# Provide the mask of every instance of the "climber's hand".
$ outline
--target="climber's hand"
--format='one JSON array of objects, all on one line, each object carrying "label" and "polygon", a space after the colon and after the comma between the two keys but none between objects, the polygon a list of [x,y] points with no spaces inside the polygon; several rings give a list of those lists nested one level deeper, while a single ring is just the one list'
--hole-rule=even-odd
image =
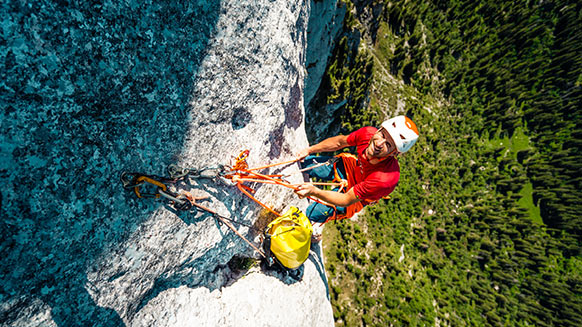
[{"label": "climber's hand", "polygon": [[319,189],[313,185],[309,183],[303,183],[298,185],[296,190],[295,191],[296,194],[301,198],[303,198],[307,196],[311,196],[316,194]]},{"label": "climber's hand", "polygon": [[310,154],[309,147],[303,149],[298,152],[297,152],[296,156],[298,160],[303,161],[303,159],[309,155]]}]

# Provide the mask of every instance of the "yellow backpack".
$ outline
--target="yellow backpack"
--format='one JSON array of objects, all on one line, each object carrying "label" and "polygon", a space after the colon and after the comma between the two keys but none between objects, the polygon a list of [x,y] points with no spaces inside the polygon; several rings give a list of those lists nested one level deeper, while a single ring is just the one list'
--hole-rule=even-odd
[{"label": "yellow backpack", "polygon": [[289,269],[295,269],[301,266],[308,258],[311,244],[312,224],[305,214],[295,207],[291,207],[286,213],[272,221],[266,228],[265,233],[265,237],[264,248],[267,254],[273,254],[280,264]]}]

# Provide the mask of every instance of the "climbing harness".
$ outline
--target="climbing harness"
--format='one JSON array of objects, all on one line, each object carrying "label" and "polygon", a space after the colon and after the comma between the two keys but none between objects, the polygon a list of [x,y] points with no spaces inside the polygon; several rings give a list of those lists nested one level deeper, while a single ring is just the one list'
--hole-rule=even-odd
[{"label": "climbing harness", "polygon": [[[358,164],[358,160],[356,155],[344,152],[334,156],[338,159],[333,164],[334,178],[331,183],[343,182],[343,185],[338,190],[338,192],[347,192],[357,183],[354,175],[349,172],[356,171]],[[329,216],[328,218],[323,224],[333,221],[337,221],[350,218],[364,207],[364,205],[368,205],[376,202],[376,201],[365,199],[346,207],[346,211],[342,214],[338,213],[335,207],[332,207],[334,211],[333,215]],[[344,181],[340,176],[337,164],[340,160],[344,167],[343,170],[346,178]],[[390,199],[390,196],[386,196],[382,199]]]}]

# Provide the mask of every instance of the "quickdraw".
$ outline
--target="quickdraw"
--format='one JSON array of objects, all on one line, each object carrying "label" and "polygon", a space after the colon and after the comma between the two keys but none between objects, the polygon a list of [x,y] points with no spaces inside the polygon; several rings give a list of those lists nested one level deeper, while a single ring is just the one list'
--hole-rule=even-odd
[{"label": "quickdraw", "polygon": [[[211,214],[218,221],[219,225],[225,225],[233,231],[238,236],[251,246],[256,251],[263,257],[266,258],[266,254],[253,244],[247,239],[233,226],[231,222],[245,226],[256,231],[260,231],[252,226],[231,219],[218,214],[216,211],[199,204],[195,201],[205,199],[208,197],[196,197],[189,192],[183,191],[179,194],[169,191],[167,186],[159,180],[175,183],[178,179],[169,179],[165,178],[148,176],[124,172],[121,176],[121,180],[125,189],[133,189],[138,198],[148,197],[161,198],[163,197],[170,200],[175,209],[184,211],[188,211],[194,208],[204,211]],[[144,183],[148,183],[157,187],[157,193],[142,193],[139,189]],[[180,174],[182,178],[188,174]],[[157,178],[158,180],[152,178]]]},{"label": "quickdraw", "polygon": [[225,170],[225,167],[221,165],[213,167],[206,167],[202,169],[197,169],[183,168],[173,164],[170,164],[167,169],[168,175],[173,179],[181,179],[187,176],[194,178],[198,178],[213,179],[222,175]]},{"label": "quickdraw", "polygon": [[[177,180],[151,175],[145,175],[134,173],[123,172],[120,177],[123,187],[128,190],[132,190],[138,198],[165,198],[171,201],[175,209],[180,210],[190,210],[192,207],[191,203],[187,198],[185,194],[179,194],[169,190],[166,184],[178,182]],[[149,186],[155,187],[155,191],[144,192],[141,188],[145,188]]]}]

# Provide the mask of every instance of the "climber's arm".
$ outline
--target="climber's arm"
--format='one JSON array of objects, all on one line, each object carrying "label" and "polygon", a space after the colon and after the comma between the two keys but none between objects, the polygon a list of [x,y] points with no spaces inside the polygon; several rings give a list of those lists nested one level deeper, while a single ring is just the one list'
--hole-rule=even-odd
[{"label": "climber's arm", "polygon": [[304,158],[309,155],[322,152],[331,152],[339,150],[349,146],[347,140],[347,136],[343,135],[339,135],[332,137],[328,138],[314,145],[309,147],[302,150],[298,153],[298,158]]},{"label": "climber's arm", "polygon": [[318,198],[326,202],[337,206],[346,207],[355,203],[359,202],[360,200],[355,194],[352,187],[347,193],[341,193],[333,191],[324,190],[320,189],[309,183],[304,183],[299,185],[295,193],[302,197],[309,196],[313,196]]}]

